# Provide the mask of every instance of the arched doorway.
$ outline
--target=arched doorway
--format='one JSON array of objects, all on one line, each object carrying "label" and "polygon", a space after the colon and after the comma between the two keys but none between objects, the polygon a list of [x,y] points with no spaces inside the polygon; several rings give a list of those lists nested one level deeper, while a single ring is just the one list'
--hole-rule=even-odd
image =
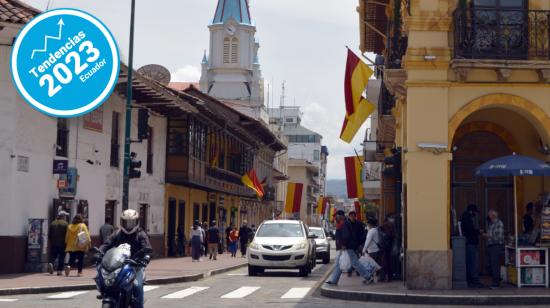
[{"label": "arched doorway", "polygon": [[[512,154],[512,146],[507,143],[504,136],[493,128],[489,131],[477,125],[479,130],[471,130],[472,125],[466,125],[463,129],[464,133],[457,135],[453,144],[454,151],[451,166],[451,216],[453,228],[453,234],[458,234],[458,222],[469,204],[476,204],[480,212],[477,222],[481,230],[487,230],[488,225],[486,219],[489,209],[494,209],[498,211],[507,231],[512,230],[514,225],[513,206],[513,181],[510,177],[498,178],[481,178],[475,176],[475,168],[485,162],[494,158]],[[480,252],[480,270],[484,272],[485,256],[483,239],[481,239]]]}]

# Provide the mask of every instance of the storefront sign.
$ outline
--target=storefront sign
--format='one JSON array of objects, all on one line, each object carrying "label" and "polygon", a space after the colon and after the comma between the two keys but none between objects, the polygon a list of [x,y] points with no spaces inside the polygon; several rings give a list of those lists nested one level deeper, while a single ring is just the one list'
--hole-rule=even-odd
[{"label": "storefront sign", "polygon": [[63,197],[73,197],[76,195],[77,187],[77,182],[78,178],[77,169],[75,168],[68,168],[67,174],[64,174],[60,175],[60,180],[65,180],[67,184],[64,188],[59,189],[59,195]]},{"label": "storefront sign", "polygon": [[53,163],[53,174],[66,174],[68,169],[68,160],[54,160]]}]

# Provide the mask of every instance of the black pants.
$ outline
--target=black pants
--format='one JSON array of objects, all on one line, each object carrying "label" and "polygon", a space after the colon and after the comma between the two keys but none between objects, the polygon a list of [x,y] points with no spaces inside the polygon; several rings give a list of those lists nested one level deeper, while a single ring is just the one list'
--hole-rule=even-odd
[{"label": "black pants", "polygon": [[246,255],[247,249],[247,243],[249,242],[245,241],[247,242],[240,242],[240,247],[241,253],[243,256]]},{"label": "black pants", "polygon": [[78,273],[81,273],[83,268],[84,259],[85,253],[80,251],[75,251],[77,252],[70,252],[70,256],[68,265],[70,265],[72,266],[75,262],[76,259],[77,265]]},{"label": "black pants", "polygon": [[57,271],[62,271],[64,263],[65,255],[65,247],[63,246],[51,246],[50,253],[50,263],[51,263],[55,265],[56,258],[57,260],[57,267],[55,267],[56,272]]},{"label": "black pants", "polygon": [[488,252],[490,273],[492,277],[492,285],[497,287],[500,283],[500,262],[502,254],[504,251],[504,245],[488,245]]}]

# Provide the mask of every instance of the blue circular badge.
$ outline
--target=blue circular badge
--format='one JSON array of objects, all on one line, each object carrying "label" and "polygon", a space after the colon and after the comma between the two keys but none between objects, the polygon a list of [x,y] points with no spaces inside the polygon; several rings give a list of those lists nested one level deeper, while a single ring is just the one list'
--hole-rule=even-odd
[{"label": "blue circular badge", "polygon": [[25,100],[36,109],[48,115],[59,117],[73,117],[85,114],[100,106],[114,90],[118,77],[120,64],[118,49],[113,36],[104,24],[93,16],[82,11],[71,9],[56,9],[42,14],[33,19],[21,30],[14,44],[11,60],[11,66],[12,76],[17,89]]}]

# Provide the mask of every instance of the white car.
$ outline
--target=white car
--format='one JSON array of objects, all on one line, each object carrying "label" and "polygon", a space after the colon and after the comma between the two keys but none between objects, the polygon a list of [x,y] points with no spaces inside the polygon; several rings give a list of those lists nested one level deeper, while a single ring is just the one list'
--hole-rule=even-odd
[{"label": "white car", "polygon": [[322,259],[324,264],[328,264],[330,261],[330,254],[331,246],[327,236],[325,232],[322,228],[318,227],[309,227],[310,234],[316,235],[318,237],[315,239],[316,245],[316,259]]},{"label": "white car", "polygon": [[250,244],[247,251],[248,267],[249,276],[254,276],[258,273],[263,273],[265,269],[298,269],[300,276],[307,277],[314,267],[316,262],[315,249],[315,240],[316,236],[308,232],[308,228],[302,221],[292,220],[270,220],[262,223],[258,229],[253,240]]}]

